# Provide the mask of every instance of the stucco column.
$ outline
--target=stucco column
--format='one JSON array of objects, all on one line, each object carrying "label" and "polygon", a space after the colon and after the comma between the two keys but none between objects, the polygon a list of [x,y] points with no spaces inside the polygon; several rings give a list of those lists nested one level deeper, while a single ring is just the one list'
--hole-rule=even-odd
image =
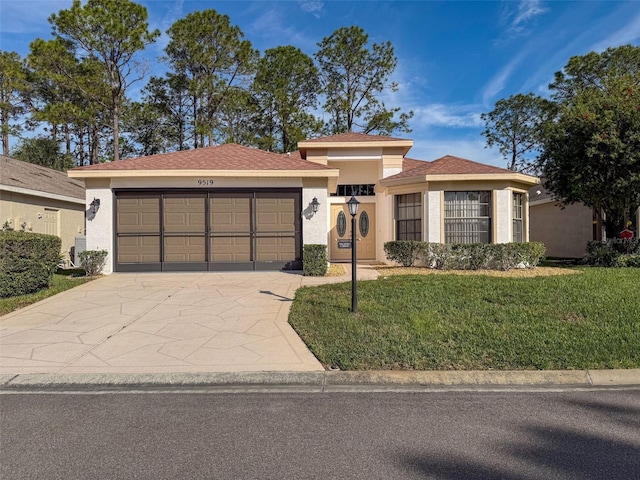
[{"label": "stucco column", "polygon": [[512,242],[512,209],[512,190],[494,190],[493,193],[495,197],[495,210],[492,214],[492,222],[494,222],[495,234],[495,243],[508,243]]},{"label": "stucco column", "polygon": [[[328,245],[329,219],[330,206],[328,201],[326,181],[311,179],[303,181],[302,200],[301,208],[302,212],[302,235],[304,244],[317,244]],[[317,198],[319,205],[318,210],[314,215],[311,205],[313,198]]]},{"label": "stucco column", "polygon": [[109,274],[113,272],[115,255],[113,241],[114,237],[113,226],[113,196],[110,188],[91,188],[87,185],[86,194],[86,205],[87,211],[94,198],[100,201],[99,208],[95,215],[92,219],[87,218],[86,227],[86,246],[87,250],[106,250],[108,253],[105,266],[103,270],[103,274]]}]

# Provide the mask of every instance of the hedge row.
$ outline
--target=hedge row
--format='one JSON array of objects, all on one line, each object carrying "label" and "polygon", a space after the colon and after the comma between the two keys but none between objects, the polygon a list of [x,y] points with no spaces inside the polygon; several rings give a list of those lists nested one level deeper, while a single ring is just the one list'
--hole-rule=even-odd
[{"label": "hedge row", "polygon": [[543,244],[538,242],[521,243],[489,244],[480,243],[474,244],[445,244],[414,241],[392,241],[384,243],[384,249],[388,260],[397,262],[406,267],[417,265],[442,270],[450,269],[471,270],[487,269],[498,270],[509,270],[515,268],[534,268],[544,256],[545,248]]},{"label": "hedge row", "polygon": [[322,276],[326,275],[328,268],[328,263],[327,246],[320,244],[307,244],[303,246],[303,276]]},{"label": "hedge row", "polygon": [[19,231],[0,231],[0,297],[7,297],[27,294],[35,292],[49,286],[54,273],[60,260],[61,239],[56,236]]},{"label": "hedge row", "polygon": [[632,239],[611,239],[603,241],[590,241],[587,245],[587,251],[582,263],[594,266],[609,267],[640,267],[640,238],[634,238]]}]

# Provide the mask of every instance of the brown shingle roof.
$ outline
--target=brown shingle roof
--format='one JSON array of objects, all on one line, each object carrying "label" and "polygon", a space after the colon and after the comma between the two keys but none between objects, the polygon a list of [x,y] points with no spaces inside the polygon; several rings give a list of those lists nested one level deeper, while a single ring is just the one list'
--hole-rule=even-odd
[{"label": "brown shingle roof", "polygon": [[425,162],[413,160],[405,166],[403,162],[403,171],[393,176],[387,177],[387,179],[403,178],[415,176],[430,175],[470,174],[510,174],[515,172],[502,168],[484,164],[454,156],[448,155],[430,162]]},{"label": "brown shingle roof", "polygon": [[101,170],[115,171],[130,170],[324,170],[330,168],[320,164],[300,159],[299,155],[278,154],[234,144],[226,144],[217,146],[160,154],[76,168],[72,171]]},{"label": "brown shingle roof", "polygon": [[382,135],[374,135],[352,132],[345,133],[305,140],[305,142],[374,142],[381,141],[379,142],[392,141],[401,141],[406,140]]},{"label": "brown shingle roof", "polygon": [[11,187],[15,187],[80,199],[85,199],[85,191],[83,183],[73,179],[68,178],[66,173],[16,159],[4,155],[0,155],[0,185]]}]

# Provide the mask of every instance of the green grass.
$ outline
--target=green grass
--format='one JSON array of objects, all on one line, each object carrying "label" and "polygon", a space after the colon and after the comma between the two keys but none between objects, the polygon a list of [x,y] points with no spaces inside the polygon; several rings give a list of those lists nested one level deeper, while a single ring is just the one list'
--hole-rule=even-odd
[{"label": "green grass", "polygon": [[351,284],[346,283],[298,289],[288,320],[316,356],[326,365],[334,365],[344,370],[389,369],[461,370],[480,369],[552,369],[631,368],[640,367],[640,269],[616,269],[582,268],[583,274],[527,278],[505,278],[482,276],[442,275],[425,275],[391,276],[373,281],[358,282],[358,314],[350,314]]},{"label": "green grass", "polygon": [[68,278],[69,274],[54,274],[50,287],[39,291],[35,293],[6,298],[0,298],[0,316],[5,315],[13,311],[44,299],[87,282],[88,281],[94,279],[90,277],[78,277]]}]

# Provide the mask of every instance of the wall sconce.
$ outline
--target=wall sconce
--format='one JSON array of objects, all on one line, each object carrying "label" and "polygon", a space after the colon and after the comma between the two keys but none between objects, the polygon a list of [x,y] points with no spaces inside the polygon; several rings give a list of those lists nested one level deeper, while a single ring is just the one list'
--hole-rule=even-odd
[{"label": "wall sconce", "polygon": [[316,214],[318,211],[320,204],[317,198],[318,197],[314,197],[310,204],[313,214]]},{"label": "wall sconce", "polygon": [[95,215],[99,209],[100,205],[100,199],[98,199],[94,197],[93,201],[90,203],[90,207],[89,210],[93,217]]}]

